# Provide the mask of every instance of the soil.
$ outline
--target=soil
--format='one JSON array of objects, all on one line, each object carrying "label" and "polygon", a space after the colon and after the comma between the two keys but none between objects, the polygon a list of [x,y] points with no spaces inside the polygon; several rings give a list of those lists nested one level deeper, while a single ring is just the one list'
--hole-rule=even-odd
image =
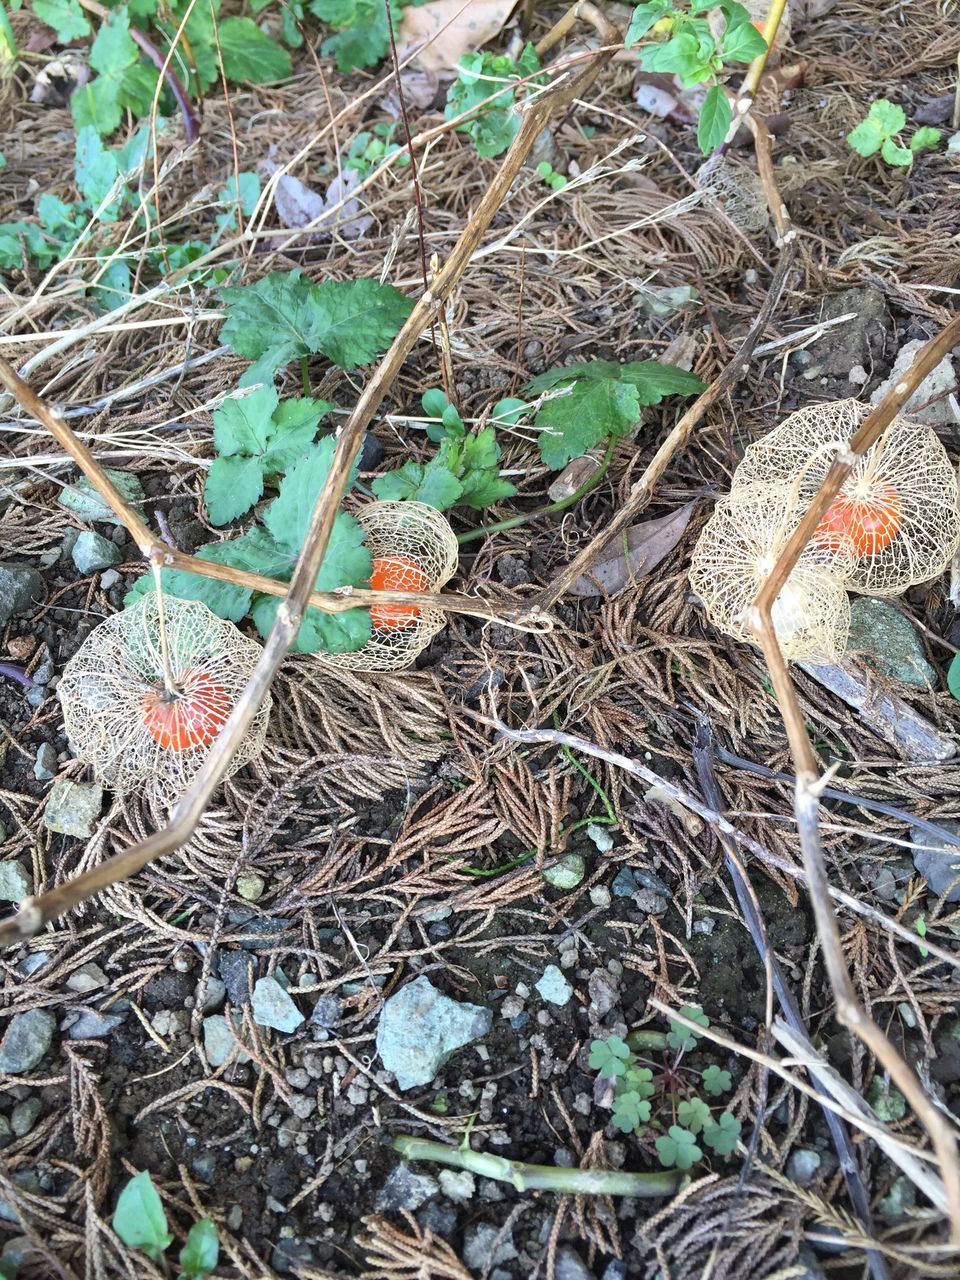
[{"label": "soil", "polygon": [[[489,726],[493,710],[513,728],[555,727],[635,758],[689,793],[700,794],[691,748],[698,714],[733,755],[783,771],[793,767],[759,656],[713,631],[687,588],[689,549],[745,445],[802,403],[871,395],[906,342],[936,333],[960,279],[954,157],[941,148],[902,173],[854,156],[844,138],[875,96],[902,102],[911,123],[952,95],[960,34],[932,0],[919,0],[888,31],[864,0],[798,5],[782,66],[804,61],[804,81],[779,97],[787,128],[774,139],[778,174],[804,169],[784,192],[802,249],[756,366],[668,469],[649,515],[701,499],[687,534],[646,582],[610,599],[561,601],[548,637],[456,616],[408,674],[348,680],[296,658],[283,668],[266,756],[226,783],[189,844],[3,955],[5,1017],[38,1006],[54,1012],[59,1030],[39,1066],[0,1081],[0,1118],[36,1097],[40,1114],[26,1133],[0,1132],[0,1237],[27,1277],[156,1277],[170,1272],[120,1243],[109,1227],[119,1190],[135,1171],[150,1171],[179,1244],[196,1217],[212,1217],[220,1234],[218,1277],[609,1280],[866,1276],[870,1264],[821,1109],[756,1062],[768,1051],[766,971],[734,898],[717,834],[646,798],[646,786],[605,762],[543,746],[515,750]],[[700,163],[689,124],[650,117],[634,103],[634,67],[620,61],[552,132],[565,160],[585,170],[635,134],[644,173],[622,168],[528,221],[520,254],[485,255],[463,279],[451,310],[456,399],[465,418],[563,361],[655,359],[677,336],[693,336],[697,372],[715,378],[758,310],[777,250],[767,232],[751,242],[711,205],[645,230],[634,228],[649,180],[674,201]],[[902,854],[913,814],[938,822],[960,814],[959,766],[911,764],[823,688],[800,678],[801,701],[823,762],[842,766],[839,784],[897,807],[892,817],[841,805],[827,811],[824,838],[832,881],[875,913],[840,915],[857,989],[948,1110],[960,1115],[956,969],[896,941],[879,916],[925,925],[955,955],[960,913],[914,879],[890,901],[875,892],[876,862]],[[41,819],[51,783],[34,776],[38,747],[53,745],[61,777],[86,778],[63,734],[56,678],[96,623],[119,608],[143,565],[126,531],[95,525],[123,551],[115,586],[80,576],[61,546],[71,518],[55,502],[69,469],[29,460],[53,446],[3,423],[10,469],[0,519],[4,557],[40,568],[46,600],[5,627],[2,659],[55,671],[38,706],[17,683],[0,678],[4,848],[47,890],[143,837],[165,819],[145,801],[112,799],[90,844],[48,832]],[[713,1063],[732,1073],[729,1103],[752,1150],[746,1186],[737,1185],[744,1155],[708,1158],[677,1198],[597,1200],[526,1191],[480,1176],[462,1197],[429,1161],[409,1166],[433,1181],[425,1198],[396,1192],[395,1135],[410,1133],[534,1164],[656,1170],[656,1128],[627,1136],[611,1124],[610,1098],[588,1062],[591,1040],[668,1026],[651,1001],[701,1007],[738,1054],[704,1038],[680,1062],[688,1080]],[[212,538],[200,496],[214,399],[235,382],[243,363],[227,355],[87,422],[109,445],[102,460],[136,472],[179,549],[190,552]],[[456,586],[508,604],[530,597],[610,522],[678,411],[660,406],[619,449],[606,482],[572,511],[466,545]],[[803,885],[756,859],[747,864],[769,938],[819,1047],[859,1092],[878,1076],[877,1063],[839,1030]],[[490,1034],[454,1054],[429,1085],[402,1091],[377,1057],[375,1037],[384,1001],[421,974],[448,996],[492,1010]],[[369,86],[308,49],[295,57],[300,86],[236,93],[231,113],[242,169],[289,158],[305,131]],[[393,243],[393,280],[417,290],[419,247],[404,220],[411,203],[408,170],[370,192],[376,227],[367,240],[248,255],[248,275],[298,265],[314,278],[378,275]],[[195,336],[113,332],[45,370],[63,404],[89,404],[125,383],[217,347],[217,325],[199,321]],[[921,1196],[899,1216],[883,1206],[900,1172],[862,1133],[851,1133],[891,1280],[957,1275],[944,1218]],[[63,188],[74,146],[65,107],[31,102],[25,70],[2,90],[14,111],[6,152],[20,217],[32,190]],[[421,174],[430,252],[447,253],[496,169],[447,132]],[[895,689],[946,734],[960,735],[960,713],[944,682],[959,624],[942,581],[903,598],[939,677],[936,690]],[[716,762],[730,820],[782,860],[799,862],[788,786]],[[420,392],[439,381],[432,349],[421,344],[374,425],[387,467],[427,451],[390,416],[416,413]],[[222,98],[210,97],[204,156],[173,171],[171,201],[234,171]],[[244,956],[255,978],[279,974],[306,1018],[292,1034],[256,1025],[245,991]],[[522,432],[502,442],[519,497],[492,518],[540,507],[550,478]],[[203,1017],[235,1010],[249,1060],[214,1069],[203,1056]],[[637,284],[694,287],[699,302],[665,319],[638,319]],[[527,177],[492,226],[503,237],[544,195]],[[44,295],[30,318],[42,328],[80,326],[77,309]],[[561,891],[542,876],[564,851],[584,857],[583,882]],[[389,86],[352,113],[339,145],[384,116]],[[548,964],[560,967],[573,990],[566,1004],[546,1003],[535,990]],[[121,1018],[105,1036],[69,1036],[81,1009]],[[350,404],[364,372],[329,377],[339,403]],[[79,993],[66,980],[94,963],[108,983]],[[255,869],[266,884],[254,902],[237,893],[237,875]],[[789,335],[851,312],[856,317],[808,342]],[[909,1111],[894,1127],[907,1145],[927,1141]],[[820,1164],[801,1186],[790,1156],[813,1151]],[[328,138],[312,151],[313,181],[336,157]],[[611,805],[610,847],[584,827]],[[413,132],[441,123],[439,111],[411,106]],[[637,896],[620,897],[613,886],[626,867],[637,877]],[[9,298],[25,305],[39,282],[17,277]],[[657,1076],[677,1067],[675,1053],[651,1053]],[[960,452],[960,425],[940,433],[952,456]],[[562,12],[550,7],[534,19],[540,36]],[[23,146],[33,129],[54,142]],[[660,1085],[665,1118],[677,1101]]]}]

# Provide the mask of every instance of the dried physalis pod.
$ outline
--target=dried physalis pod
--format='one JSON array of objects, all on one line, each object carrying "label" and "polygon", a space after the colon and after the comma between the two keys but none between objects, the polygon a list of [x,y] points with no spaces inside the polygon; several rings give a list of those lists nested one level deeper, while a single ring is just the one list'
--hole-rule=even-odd
[{"label": "dried physalis pod", "polygon": [[767,228],[770,215],[762,183],[757,173],[746,165],[734,161],[727,155],[712,156],[696,173],[697,186],[709,199],[713,200],[735,225],[748,234],[755,235]]},{"label": "dried physalis pod", "polygon": [[[957,475],[940,440],[930,427],[896,417],[881,437],[854,465],[853,470],[815,532],[813,542],[828,551],[835,545],[852,548],[856,561],[847,582],[850,590],[870,596],[893,596],[942,574],[960,545]],[[735,475],[735,489],[742,483],[797,481],[801,498],[808,503],[817,492],[838,449],[845,447],[871,408],[853,399],[806,407],[789,416],[776,429],[749,447]]]},{"label": "dried physalis pod", "polygon": [[[91,766],[99,782],[121,794],[140,792],[168,804],[176,800],[190,785],[244,689],[261,653],[260,645],[244,636],[233,623],[220,619],[202,603],[149,592],[139,601],[97,626],[66,665],[57,690],[73,755]],[[227,770],[231,774],[262,752],[271,704],[267,695]]]},{"label": "dried physalis pod", "polygon": [[[440,591],[453,575],[458,565],[458,541],[443,514],[424,503],[383,501],[369,504],[356,514],[373,559],[370,588],[415,593]],[[372,637],[360,650],[341,654],[317,653],[321,662],[341,668],[371,672],[397,670],[409,666],[445,624],[445,611],[412,603],[371,606]]]},{"label": "dried physalis pod", "polygon": [[[787,486],[756,484],[738,486],[730,495],[719,500],[694,549],[689,573],[691,588],[702,601],[710,619],[717,628],[740,641],[758,642],[748,614],[756,594],[771,572],[802,515],[802,508]],[[851,557],[840,548],[833,552],[812,545],[803,552],[771,610],[774,628],[785,658],[797,660],[832,660],[846,649],[850,623],[850,607],[844,584],[844,571],[850,571]]]}]

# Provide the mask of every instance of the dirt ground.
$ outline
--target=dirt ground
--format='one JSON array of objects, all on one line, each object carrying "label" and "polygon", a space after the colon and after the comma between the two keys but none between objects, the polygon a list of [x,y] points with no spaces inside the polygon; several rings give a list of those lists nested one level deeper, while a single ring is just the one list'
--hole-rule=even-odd
[{"label": "dirt ground", "polygon": [[[649,1000],[700,1005],[718,1031],[751,1054],[765,1045],[765,970],[741,916],[715,832],[645,795],[648,787],[600,760],[507,743],[488,722],[491,710],[513,728],[554,727],[629,756],[697,795],[693,732],[705,715],[723,752],[789,773],[783,728],[760,655],[714,631],[688,589],[689,550],[746,445],[800,404],[871,394],[903,345],[941,328],[960,280],[960,185],[955,153],[933,152],[905,172],[856,156],[843,138],[877,96],[948,130],[960,52],[960,14],[930,0],[886,6],[846,0],[798,14],[781,65],[803,64],[802,81],[770,103],[777,177],[801,239],[794,268],[753,367],[669,467],[649,515],[699,499],[687,533],[652,578],[610,599],[562,600],[549,636],[456,616],[411,671],[376,679],[331,672],[307,656],[284,663],[264,758],[226,782],[190,844],[1,956],[5,1015],[46,1008],[58,1021],[51,1047],[32,1072],[0,1079],[0,1241],[14,1241],[25,1277],[159,1277],[168,1271],[121,1244],[108,1227],[120,1185],[149,1169],[179,1241],[197,1216],[218,1224],[221,1277],[624,1280],[867,1276],[867,1254],[821,1108],[749,1057],[702,1041],[691,1064],[727,1067],[745,1138],[760,1126],[747,1184],[737,1186],[743,1158],[709,1160],[676,1198],[595,1200],[446,1176],[432,1163],[403,1164],[388,1142],[402,1133],[459,1143],[534,1164],[656,1170],[654,1144],[613,1129],[587,1060],[591,1038],[667,1026]],[[617,60],[551,130],[557,170],[597,168],[593,181],[551,201],[532,168],[520,175],[455,294],[449,323],[458,403],[467,417],[554,365],[583,359],[649,360],[685,335],[704,381],[721,371],[761,305],[778,254],[770,232],[747,236],[713,203],[661,215],[691,190],[699,158],[690,126],[650,116],[634,102],[634,65]],[[796,672],[803,711],[837,786],[893,806],[893,815],[838,803],[826,807],[824,833],[831,881],[873,913],[839,912],[843,943],[860,994],[948,1114],[960,1114],[957,967],[902,943],[885,923],[925,920],[929,938],[955,955],[960,913],[916,878],[909,858],[910,818],[960,819],[960,767],[913,763],[804,671]],[[39,893],[151,832],[164,816],[139,799],[111,799],[91,841],[50,833],[41,820],[52,782],[34,776],[39,747],[51,744],[58,776],[85,777],[68,750],[54,684],[65,663],[143,569],[126,532],[96,524],[123,552],[114,586],[80,575],[62,548],[67,528],[84,526],[56,505],[61,485],[76,475],[49,441],[4,409],[1,557],[40,569],[44,602],[6,626],[0,658],[54,669],[41,701],[0,680],[3,858],[21,862]],[[136,473],[181,551],[210,540],[201,497],[213,399],[246,365],[217,347],[218,324],[193,314],[217,303],[190,289],[137,311],[138,325],[82,335],[39,362],[32,381],[63,406],[86,406],[157,369],[177,376],[79,420],[102,461]],[[391,76],[344,76],[309,48],[296,54],[293,84],[208,97],[200,145],[170,166],[169,210],[234,171],[282,163],[313,139],[298,176],[319,182],[357,131],[396,112]],[[573,510],[465,545],[456,587],[502,603],[527,599],[606,526],[680,410],[669,400],[617,451],[606,481]],[[757,859],[749,867],[771,941],[818,1045],[857,1091],[870,1092],[877,1063],[838,1028],[801,882]],[[408,169],[385,175],[366,195],[374,224],[365,238],[275,251],[244,246],[243,278],[298,265],[314,279],[380,276],[415,294],[420,272]],[[402,1091],[377,1058],[375,1036],[384,1001],[421,974],[448,996],[492,1010],[490,1034],[455,1053],[430,1084]],[[26,72],[3,84],[3,205],[25,217],[39,190],[70,194],[73,138],[68,108],[30,101]],[[960,1276],[944,1217],[918,1193],[897,1213],[889,1202],[900,1171],[856,1128],[852,1143],[889,1277]],[[447,131],[420,156],[426,248],[444,258],[497,168]],[[944,680],[960,631],[943,579],[899,602],[919,628],[936,687],[891,690],[956,742],[960,711]],[[798,866],[790,786],[727,763],[717,754],[716,775],[730,820],[775,855]],[[96,313],[37,274],[4,281],[5,333],[81,330]],[[374,427],[387,466],[430,447],[402,423],[439,377],[426,340],[407,363]],[[527,433],[505,436],[506,463],[520,490],[494,517],[540,506],[550,479]],[[306,1020],[290,1034],[256,1024],[250,984],[279,972]],[[213,1068],[204,1055],[203,1018],[235,1011],[248,1060]],[[695,302],[666,318],[648,319],[637,304],[639,284],[696,289]],[[349,408],[364,380],[318,363],[319,393]],[[586,864],[574,888],[554,888],[542,874],[571,852]],[[565,1004],[545,1002],[535,985],[556,964],[573,988]],[[410,109],[413,133],[442,123],[443,95]],[[910,1112],[892,1119],[898,1140],[925,1148],[927,1139]],[[790,335],[850,311],[856,317],[809,340]],[[106,981],[85,992],[67,979],[92,964]],[[960,425],[946,422],[939,435],[955,457]],[[260,893],[241,896],[237,877],[261,877]],[[538,5],[538,36],[562,10]],[[617,821],[596,838],[606,799]],[[3,347],[18,363],[41,346]]]}]

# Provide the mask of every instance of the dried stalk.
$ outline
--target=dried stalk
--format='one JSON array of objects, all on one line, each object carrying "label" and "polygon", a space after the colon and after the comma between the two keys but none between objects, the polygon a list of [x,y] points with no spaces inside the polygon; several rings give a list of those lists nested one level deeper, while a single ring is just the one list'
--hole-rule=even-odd
[{"label": "dried stalk", "polygon": [[[495,177],[429,291],[422,295],[339,433],[330,470],[315,507],[307,536],[269,636],[244,694],[233,711],[191,788],[175,806],[167,827],[89,871],[36,898],[27,899],[13,917],[0,924],[0,947],[34,935],[44,924],[184,844],[195,831],[203,813],[297,635],[330,539],[332,527],[365,431],[422,333],[436,320],[513,183],[537,137],[553,115],[587,90],[615,50],[603,49],[578,73],[567,72],[524,110],[521,126]],[[130,531],[149,557],[153,548],[153,537],[136,515]],[[86,450],[87,466],[100,469]],[[604,40],[613,28],[604,19]],[[98,489],[106,498],[107,490],[102,484]]]},{"label": "dried stalk", "polygon": [[832,906],[818,823],[821,782],[818,764],[807,732],[796,691],[773,628],[771,610],[790,573],[856,461],[881,435],[916,389],[960,339],[960,315],[920,351],[912,365],[862,423],[846,450],[839,452],[811,504],[754,601],[752,624],[764,654],[796,768],[795,813],[810,895],[828,977],[835,997],[837,1020],[857,1036],[877,1058],[910,1103],[933,1142],[946,1190],[953,1242],[960,1245],[960,1170],[956,1140],[948,1123],[927,1094],[916,1075],[857,998],[844,957],[837,921]]}]

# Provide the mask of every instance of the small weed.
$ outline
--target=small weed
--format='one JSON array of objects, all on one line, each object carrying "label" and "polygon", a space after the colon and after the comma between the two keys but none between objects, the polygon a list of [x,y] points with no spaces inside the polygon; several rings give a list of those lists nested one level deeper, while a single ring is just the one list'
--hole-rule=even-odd
[{"label": "small weed", "polygon": [[[919,937],[925,938],[927,934],[927,928],[924,916],[917,916],[915,923],[915,929]],[[920,956],[925,959],[929,956],[929,950],[925,947],[920,946],[919,949]]]},{"label": "small weed", "polygon": [[[163,1260],[165,1251],[173,1240],[162,1203],[148,1172],[144,1171],[131,1178],[121,1191],[112,1221],[113,1230],[125,1244],[144,1253],[154,1262]],[[192,1224],[185,1244],[179,1255],[180,1275],[185,1280],[203,1280],[217,1267],[219,1247],[216,1226],[208,1219],[201,1219]]]},{"label": "small weed", "polygon": [[846,136],[849,144],[860,156],[869,157],[879,152],[883,160],[892,167],[910,167],[916,153],[923,150],[936,149],[941,139],[941,130],[927,126],[919,127],[913,134],[907,146],[903,144],[902,133],[906,124],[905,112],[900,106],[882,98],[871,103],[867,117]]},{"label": "small weed", "polygon": [[554,171],[552,167],[548,162],[544,161],[537,165],[537,172],[539,176],[552,190],[557,191],[563,189],[567,184],[567,178],[563,175]]},{"label": "small weed", "polygon": [[350,147],[343,167],[355,171],[361,179],[366,177],[386,158],[397,155],[396,163],[402,167],[411,163],[408,151],[392,141],[393,136],[397,128],[397,122],[375,124],[371,131],[364,131],[357,135]]},{"label": "small weed", "polygon": [[[516,62],[508,56],[489,53],[464,54],[459,63],[459,75],[448,91],[445,115],[448,120],[474,110],[475,116],[456,127],[471,138],[479,156],[489,158],[499,156],[508,149],[519,131],[520,117],[515,109],[514,92],[519,79],[528,78],[531,84],[541,83],[546,77],[537,74],[540,70],[540,61],[532,44],[527,44]],[[497,85],[504,85],[498,92]]]}]

